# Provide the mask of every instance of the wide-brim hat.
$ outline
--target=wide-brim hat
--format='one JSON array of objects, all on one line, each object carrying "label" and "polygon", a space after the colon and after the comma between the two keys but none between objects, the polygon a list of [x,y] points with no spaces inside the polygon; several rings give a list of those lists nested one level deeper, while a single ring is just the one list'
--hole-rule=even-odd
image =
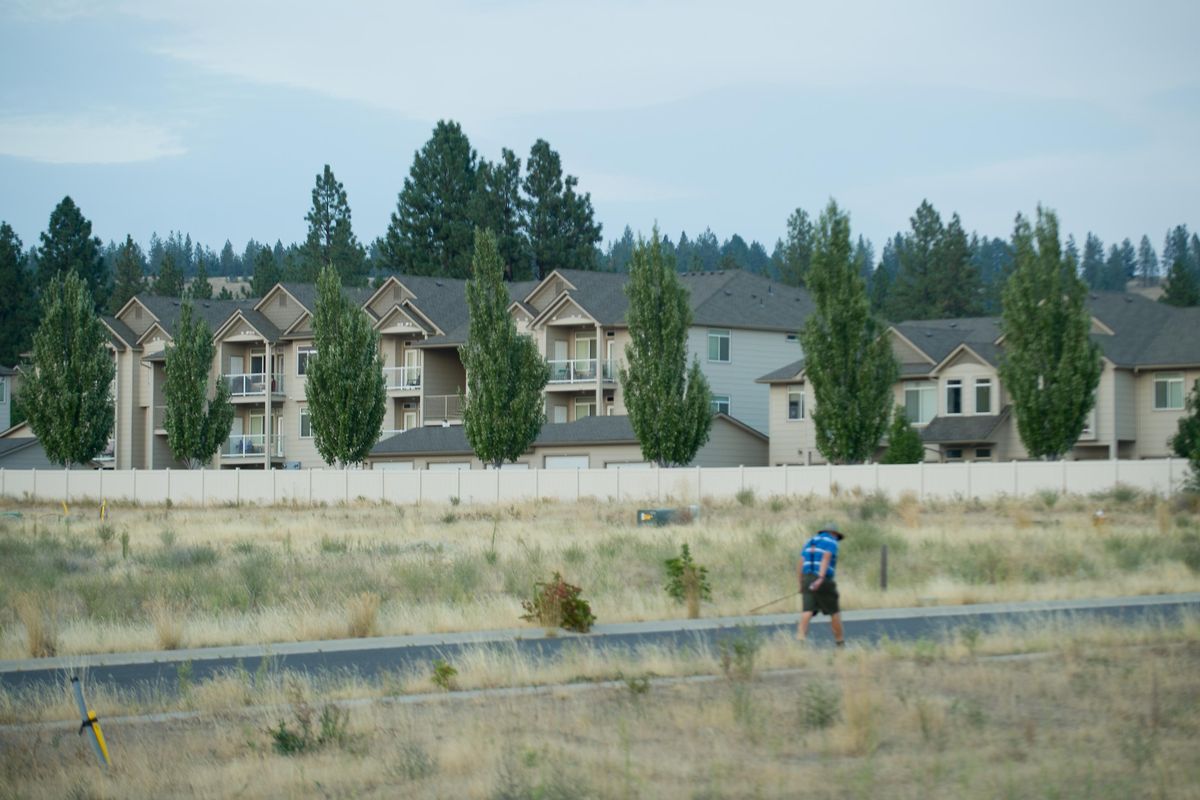
[{"label": "wide-brim hat", "polygon": [[845,534],[839,529],[840,527],[837,523],[829,522],[821,526],[819,532],[829,533],[835,536],[839,541],[845,539]]}]

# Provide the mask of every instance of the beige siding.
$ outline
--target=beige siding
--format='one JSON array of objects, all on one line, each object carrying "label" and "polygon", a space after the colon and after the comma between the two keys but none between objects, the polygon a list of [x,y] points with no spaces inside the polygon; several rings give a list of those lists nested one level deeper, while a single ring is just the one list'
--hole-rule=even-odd
[{"label": "beige siding", "polygon": [[[776,384],[770,386],[770,437],[768,462],[772,465],[825,463],[816,448],[814,427],[810,416],[814,401],[810,387],[803,383],[791,384]],[[788,392],[793,389],[801,390],[804,394],[805,413],[802,420],[788,420]]]},{"label": "beige siding", "polygon": [[768,466],[769,445],[766,440],[722,419],[716,419],[712,427],[709,440],[698,452],[692,464],[699,467]]},{"label": "beige siding", "polygon": [[1161,457],[1173,455],[1168,441],[1178,431],[1178,422],[1185,410],[1156,410],[1154,405],[1155,395],[1155,376],[1166,373],[1182,373],[1184,378],[1184,393],[1185,399],[1200,375],[1200,369],[1176,370],[1167,369],[1138,372],[1135,379],[1134,394],[1137,411],[1136,458]]},{"label": "beige siding", "polygon": [[269,293],[258,309],[274,325],[281,330],[285,330],[295,322],[299,315],[307,312],[297,301],[281,288],[277,287]]},{"label": "beige siding", "polygon": [[132,330],[136,337],[140,337],[154,322],[154,316],[138,301],[134,301],[118,319],[125,324]]},{"label": "beige siding", "polygon": [[1136,382],[1134,374],[1127,370],[1119,370],[1115,372],[1114,385],[1116,424],[1116,431],[1118,440],[1125,441],[1133,440],[1137,434]]}]

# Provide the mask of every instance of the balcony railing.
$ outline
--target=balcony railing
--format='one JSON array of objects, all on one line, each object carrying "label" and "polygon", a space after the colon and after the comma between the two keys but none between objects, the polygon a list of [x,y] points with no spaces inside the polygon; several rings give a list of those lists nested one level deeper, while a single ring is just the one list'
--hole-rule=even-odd
[{"label": "balcony railing", "polygon": [[113,461],[115,457],[115,439],[112,438],[108,439],[104,449],[93,460],[97,462],[107,463]]},{"label": "balcony railing", "polygon": [[385,367],[383,371],[387,390],[418,390],[421,386],[422,366],[401,366],[399,367]]},{"label": "balcony railing", "polygon": [[[266,445],[266,434],[241,434],[228,437],[225,447],[222,451],[222,456],[228,458],[260,456],[264,454]],[[281,437],[276,437],[273,443],[274,457],[283,457],[283,443]]]},{"label": "balcony railing", "polygon": [[597,378],[597,370],[599,366],[601,379],[607,381],[615,381],[615,366],[613,361],[599,361],[595,359],[570,359],[568,360],[551,360],[547,362],[550,368],[550,383],[571,383],[594,382]]},{"label": "balcony railing", "polygon": [[230,389],[231,398],[244,397],[265,396],[268,386],[271,394],[281,394],[283,390],[283,375],[279,373],[270,374],[264,373],[239,373],[223,375]]},{"label": "balcony railing", "polygon": [[408,429],[384,429],[380,431],[379,440],[383,440],[398,434],[407,432]]},{"label": "balcony railing", "polygon": [[423,400],[423,419],[427,422],[438,422],[444,420],[461,419],[461,404],[459,396],[455,395],[426,395]]}]

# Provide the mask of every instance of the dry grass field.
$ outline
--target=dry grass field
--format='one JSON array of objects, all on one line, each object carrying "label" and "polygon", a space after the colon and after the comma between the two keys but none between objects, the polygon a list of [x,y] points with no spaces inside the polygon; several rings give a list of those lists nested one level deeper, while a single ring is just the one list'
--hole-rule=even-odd
[{"label": "dry grass field", "polygon": [[[663,564],[687,542],[697,562],[708,567],[714,598],[701,609],[705,616],[737,614],[795,589],[794,564],[798,546],[822,520],[839,521],[847,532],[838,577],[845,609],[1193,591],[1200,587],[1200,526],[1195,495],[1166,500],[1121,489],[1103,496],[1083,498],[1046,494],[1025,502],[920,503],[911,498],[894,504],[881,496],[846,496],[829,500],[740,497],[736,502],[704,505],[697,521],[660,528],[635,527],[635,507],[600,502],[573,504],[539,503],[491,508],[356,505],[320,508],[110,508],[103,523],[94,507],[74,506],[66,519],[55,507],[7,504],[0,515],[0,659],[13,658],[521,626],[521,601],[556,570],[580,588],[601,623],[682,616],[685,611],[664,593]],[[879,590],[880,549],[889,549],[889,589]],[[795,600],[766,609],[770,612],[795,610]]]},{"label": "dry grass field", "polygon": [[[1013,630],[943,641],[812,651],[784,639],[762,642],[744,633],[718,654],[647,652],[610,659],[584,649],[544,668],[483,657],[464,661],[444,692],[430,675],[407,675],[369,686],[330,679],[318,684],[292,675],[231,675],[185,689],[173,702],[201,712],[170,719],[122,719],[121,697],[96,697],[114,763],[103,772],[77,731],[70,699],[45,697],[41,717],[62,723],[0,729],[0,798],[322,797],[587,798],[1087,798],[1184,798],[1200,796],[1200,766],[1194,747],[1200,732],[1200,618],[1187,617],[1171,626]],[[569,676],[574,682],[533,693],[461,692],[462,687],[556,682]],[[652,676],[706,674],[705,681]],[[989,656],[1026,650],[1029,656]]]}]

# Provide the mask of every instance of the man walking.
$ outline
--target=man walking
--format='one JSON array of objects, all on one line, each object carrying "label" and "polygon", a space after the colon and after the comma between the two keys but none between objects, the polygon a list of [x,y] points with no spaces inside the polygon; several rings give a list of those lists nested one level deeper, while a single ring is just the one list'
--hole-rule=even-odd
[{"label": "man walking", "polygon": [[824,527],[804,544],[796,567],[803,601],[803,611],[798,625],[797,638],[803,642],[806,638],[813,614],[822,613],[829,615],[836,645],[844,647],[844,632],[840,615],[839,596],[835,578],[839,545],[844,536],[835,525],[831,524]]}]

